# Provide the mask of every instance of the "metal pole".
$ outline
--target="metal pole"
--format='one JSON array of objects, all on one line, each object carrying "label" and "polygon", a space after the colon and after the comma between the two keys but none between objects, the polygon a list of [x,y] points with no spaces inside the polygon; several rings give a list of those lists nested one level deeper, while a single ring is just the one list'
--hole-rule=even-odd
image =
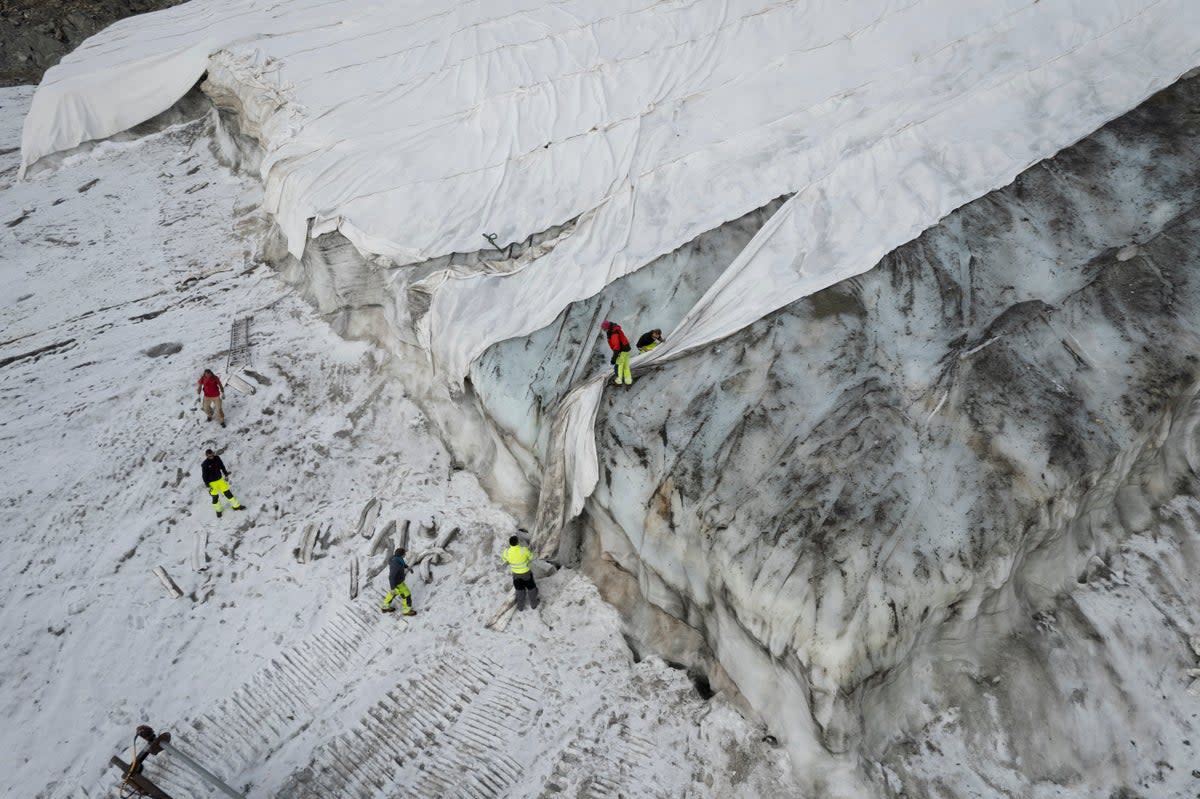
[{"label": "metal pole", "polygon": [[197,774],[203,780],[232,799],[246,799],[243,795],[235,791],[215,775],[210,772],[190,757],[169,743],[164,741],[160,744],[163,749],[180,760]]},{"label": "metal pole", "polygon": [[146,778],[140,775],[140,762],[138,768],[133,768],[118,757],[114,756],[110,759],[110,764],[120,769],[123,775],[124,781],[138,789],[143,795],[156,799],[173,799]]}]

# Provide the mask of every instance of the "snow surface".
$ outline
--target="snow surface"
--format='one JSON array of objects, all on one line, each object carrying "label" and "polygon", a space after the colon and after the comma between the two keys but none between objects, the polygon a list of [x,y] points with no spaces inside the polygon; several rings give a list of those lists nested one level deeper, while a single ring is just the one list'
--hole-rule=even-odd
[{"label": "snow surface", "polygon": [[1192,0],[1039,0],[810,3],[753,0],[657,4],[644,0],[513,0],[402,5],[318,0],[196,0],[185,5],[121,22],[91,40],[48,73],[34,101],[23,135],[23,166],[86,140],[111,135],[166,109],[205,73],[240,99],[248,131],[262,143],[266,204],[298,257],[308,237],[337,229],[363,251],[403,265],[482,248],[482,233],[495,233],[502,245],[576,219],[575,228],[548,253],[512,272],[441,275],[422,332],[439,371],[455,381],[491,343],[540,329],[566,306],[708,230],[790,192],[798,195],[761,249],[782,285],[763,282],[757,269],[711,302],[713,314],[741,308],[718,328],[706,317],[705,336],[729,333],[809,287],[860,271],[959,204],[1011,180],[1020,170],[1077,139],[1200,63],[1200,7]]},{"label": "snow surface", "polygon": [[[134,725],[144,722],[175,732],[176,742],[252,797],[417,795],[534,796],[554,786],[569,795],[602,796],[654,786],[660,795],[765,796],[795,792],[782,750],[773,748],[719,696],[702,702],[686,675],[652,658],[633,663],[615,613],[580,575],[567,569],[539,580],[546,601],[538,614],[518,615],[503,634],[481,628],[508,587],[492,556],[515,523],[490,502],[469,472],[455,470],[418,410],[402,395],[388,355],[341,339],[252,255],[265,228],[258,185],[218,166],[209,150],[212,123],[204,118],[135,140],[96,143],[16,183],[15,131],[33,92],[23,87],[0,92],[0,274],[9,290],[0,297],[0,453],[10,466],[3,491],[5,557],[0,563],[0,679],[5,719],[0,746],[13,755],[0,777],[0,794],[31,797],[113,796],[109,756],[126,753]],[[410,578],[419,615],[410,624],[374,611],[383,590],[383,555],[369,555],[370,538],[392,520],[411,521],[410,552],[433,546],[417,528],[462,529],[429,583]],[[201,421],[192,382],[205,365],[223,372],[230,323],[252,314],[254,395],[227,392],[225,431]],[[219,448],[248,512],[214,520],[197,470],[204,446]],[[150,772],[185,796],[206,796],[177,768],[153,761]],[[310,521],[321,529],[312,561],[300,564],[295,552]],[[163,565],[185,594],[172,601],[151,571]],[[357,601],[348,600],[349,564],[357,556],[364,586]],[[359,511],[374,497],[383,507],[359,534]]]}]

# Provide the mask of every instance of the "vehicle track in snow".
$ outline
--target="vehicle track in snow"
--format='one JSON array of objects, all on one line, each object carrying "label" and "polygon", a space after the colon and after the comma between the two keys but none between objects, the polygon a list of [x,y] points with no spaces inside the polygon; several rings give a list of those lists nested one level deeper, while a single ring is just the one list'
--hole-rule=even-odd
[{"label": "vehicle track in snow", "polygon": [[[189,721],[164,728],[172,733],[175,746],[236,787],[238,775],[267,756],[310,724],[342,689],[347,678],[387,644],[397,627],[381,626],[369,604],[346,604],[333,613],[323,627],[307,638],[272,657],[271,662],[212,709]],[[191,771],[171,759],[169,753],[148,758],[144,774],[169,795],[177,797],[203,797],[212,793]],[[105,775],[98,790],[86,796],[116,796],[112,771]]]},{"label": "vehicle track in snow", "polygon": [[[616,799],[620,797],[669,795],[655,792],[653,787],[665,768],[677,768],[672,753],[656,748],[652,741],[639,734],[622,722],[596,733],[578,731],[573,739],[569,740],[559,754],[544,790],[538,794],[539,799],[553,799],[560,796],[574,796],[580,799]],[[592,773],[571,789],[567,788],[574,773],[577,780],[581,763],[593,764]]]},{"label": "vehicle track in snow", "polygon": [[532,723],[532,685],[505,673],[490,659],[461,652],[443,653],[436,667],[387,692],[353,728],[317,750],[310,765],[295,775],[277,796],[304,799],[334,796],[369,798],[385,795],[491,798],[505,796],[521,777],[519,739],[521,724],[513,724],[513,719],[524,719],[524,727]]}]

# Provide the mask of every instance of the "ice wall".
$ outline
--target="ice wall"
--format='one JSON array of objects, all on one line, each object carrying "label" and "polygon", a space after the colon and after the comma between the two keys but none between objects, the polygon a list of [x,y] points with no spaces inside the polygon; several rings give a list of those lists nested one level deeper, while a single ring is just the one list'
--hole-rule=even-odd
[{"label": "ice wall", "polygon": [[[1170,494],[1144,485],[1176,485],[1188,472],[1159,433],[1164,427],[1186,443],[1191,408],[1183,399],[1195,355],[1187,266],[1197,255],[1186,219],[1195,202],[1191,80],[961,211],[871,272],[806,299],[714,347],[642,375],[640,386],[599,405],[601,483],[568,541],[644,643],[737,689],[790,746],[800,772],[825,787],[853,785],[845,767],[857,759],[884,764],[864,771],[882,796],[895,785],[962,796],[980,772],[1029,793],[1040,785],[1085,796],[1145,779],[1144,760],[1077,736],[1135,693],[1127,657],[1122,677],[1093,685],[1085,714],[1075,693],[1095,678],[1088,637],[1048,654],[1033,619],[1060,618],[1059,598],[1101,562],[1115,563],[1126,535],[1155,526],[1152,508]],[[631,331],[674,325],[720,277],[723,261],[776,213],[778,203],[703,237],[569,309],[543,331],[493,347],[473,366],[468,397],[430,399],[471,423],[443,415],[445,428],[489,431],[485,448],[460,439],[460,452],[488,451],[470,465],[536,483],[551,419],[575,376],[606,365],[602,350],[585,348],[602,316],[623,318]],[[405,268],[362,260],[352,248],[323,236],[325,261],[308,252],[291,273],[347,332],[368,332],[399,350],[412,291]],[[1164,729],[1185,730],[1178,708],[1158,722],[1149,699],[1129,715],[1133,738],[1153,750]],[[1159,620],[1151,648],[1106,641],[1116,659],[1124,648],[1184,655],[1171,624]],[[1193,601],[1181,561],[1149,589]],[[914,755],[912,740],[944,747],[959,729],[963,748]],[[1045,705],[1059,715],[1035,722],[1007,709]],[[1046,725],[1066,744],[1048,749],[1032,731]],[[1052,663],[1065,670],[1059,683],[1031,682]],[[1014,766],[995,753],[1005,746],[1034,764]],[[958,773],[957,783],[930,777],[947,771]],[[824,747],[849,753],[831,763]]]},{"label": "ice wall", "polygon": [[[899,785],[919,773],[920,795],[968,795],[974,768],[1029,796],[1040,781],[1088,796],[1148,779],[1147,750],[1178,766],[1183,759],[1166,730],[1185,736],[1195,704],[1183,691],[1197,596],[1185,553],[1129,593],[1171,596],[1166,617],[1149,600],[1131,609],[1154,621],[1138,640],[1064,635],[1049,645],[1041,618],[1062,618],[1079,598],[1118,614],[1122,599],[1081,580],[1128,546],[1129,535],[1157,528],[1153,507],[1194,489],[1195,431],[1197,229],[1193,106],[1200,90],[1193,79],[1017,179],[1015,185],[970,204],[868,273],[797,303],[713,348],[640,376],[634,390],[606,395],[598,411],[601,480],[582,521],[591,572],[647,638],[679,660],[715,658],[729,677],[806,756],[802,717],[810,705],[826,745],[904,763]],[[496,422],[522,430],[506,397],[530,394],[533,407],[556,407],[571,348],[554,346],[586,339],[596,313],[622,319],[632,331],[674,322],[673,283],[655,264],[564,314],[552,328],[490,349],[472,374],[475,391]],[[1088,732],[1115,709],[1141,752],[1114,749]],[[945,759],[904,749],[924,724],[960,741]],[[1138,684],[1135,662],[1156,670],[1161,700]],[[1198,542],[1166,524],[1176,538],[1163,546],[1194,554]],[[1169,667],[1121,652],[1170,652]],[[933,790],[943,767],[962,780]],[[789,708],[777,701],[781,689],[803,696]],[[1029,719],[1021,707],[1047,707],[1046,718]],[[1094,619],[1091,626],[1111,631],[1113,619]],[[933,710],[961,709],[956,721]]]},{"label": "ice wall", "polygon": [[[1187,693],[1188,635],[1196,633],[1194,572],[1200,543],[1185,522],[1195,486],[1200,300],[1193,270],[1200,253],[1199,162],[1191,146],[1200,80],[1187,80],[1019,178],[1013,185],[969,204],[868,272],[797,302],[720,343],[638,375],[634,389],[606,392],[596,411],[601,478],[579,521],[567,529],[561,555],[580,559],[643,645],[709,675],[713,686],[736,689],[790,747],[800,774],[831,795],[970,795],[991,781],[1016,795],[1101,795],[1145,782],[1172,796],[1189,779],[1184,745],[1196,703]],[[493,347],[474,365],[465,397],[434,396],[450,438],[467,429],[484,447],[459,439],[460,453],[487,450],[471,467],[537,484],[553,420],[577,376],[608,368],[595,323],[605,316],[621,319],[631,333],[674,326],[720,278],[726,263],[778,213],[779,201],[697,239],[563,312],[550,327]],[[287,272],[348,332],[371,335],[403,353],[404,269],[364,262],[348,244],[325,237]],[[1123,737],[1090,734],[1116,717]]]}]

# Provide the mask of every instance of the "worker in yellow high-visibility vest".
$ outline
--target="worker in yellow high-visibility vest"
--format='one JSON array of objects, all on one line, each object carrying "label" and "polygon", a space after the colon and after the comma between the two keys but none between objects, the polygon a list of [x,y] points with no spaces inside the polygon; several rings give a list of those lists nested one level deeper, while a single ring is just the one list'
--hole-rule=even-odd
[{"label": "worker in yellow high-visibility vest", "polygon": [[502,554],[503,560],[511,569],[516,596],[516,610],[524,610],[528,599],[529,607],[535,610],[539,605],[538,592],[531,570],[531,565],[535,557],[530,549],[521,545],[518,537],[514,535],[509,540],[510,547]]}]

